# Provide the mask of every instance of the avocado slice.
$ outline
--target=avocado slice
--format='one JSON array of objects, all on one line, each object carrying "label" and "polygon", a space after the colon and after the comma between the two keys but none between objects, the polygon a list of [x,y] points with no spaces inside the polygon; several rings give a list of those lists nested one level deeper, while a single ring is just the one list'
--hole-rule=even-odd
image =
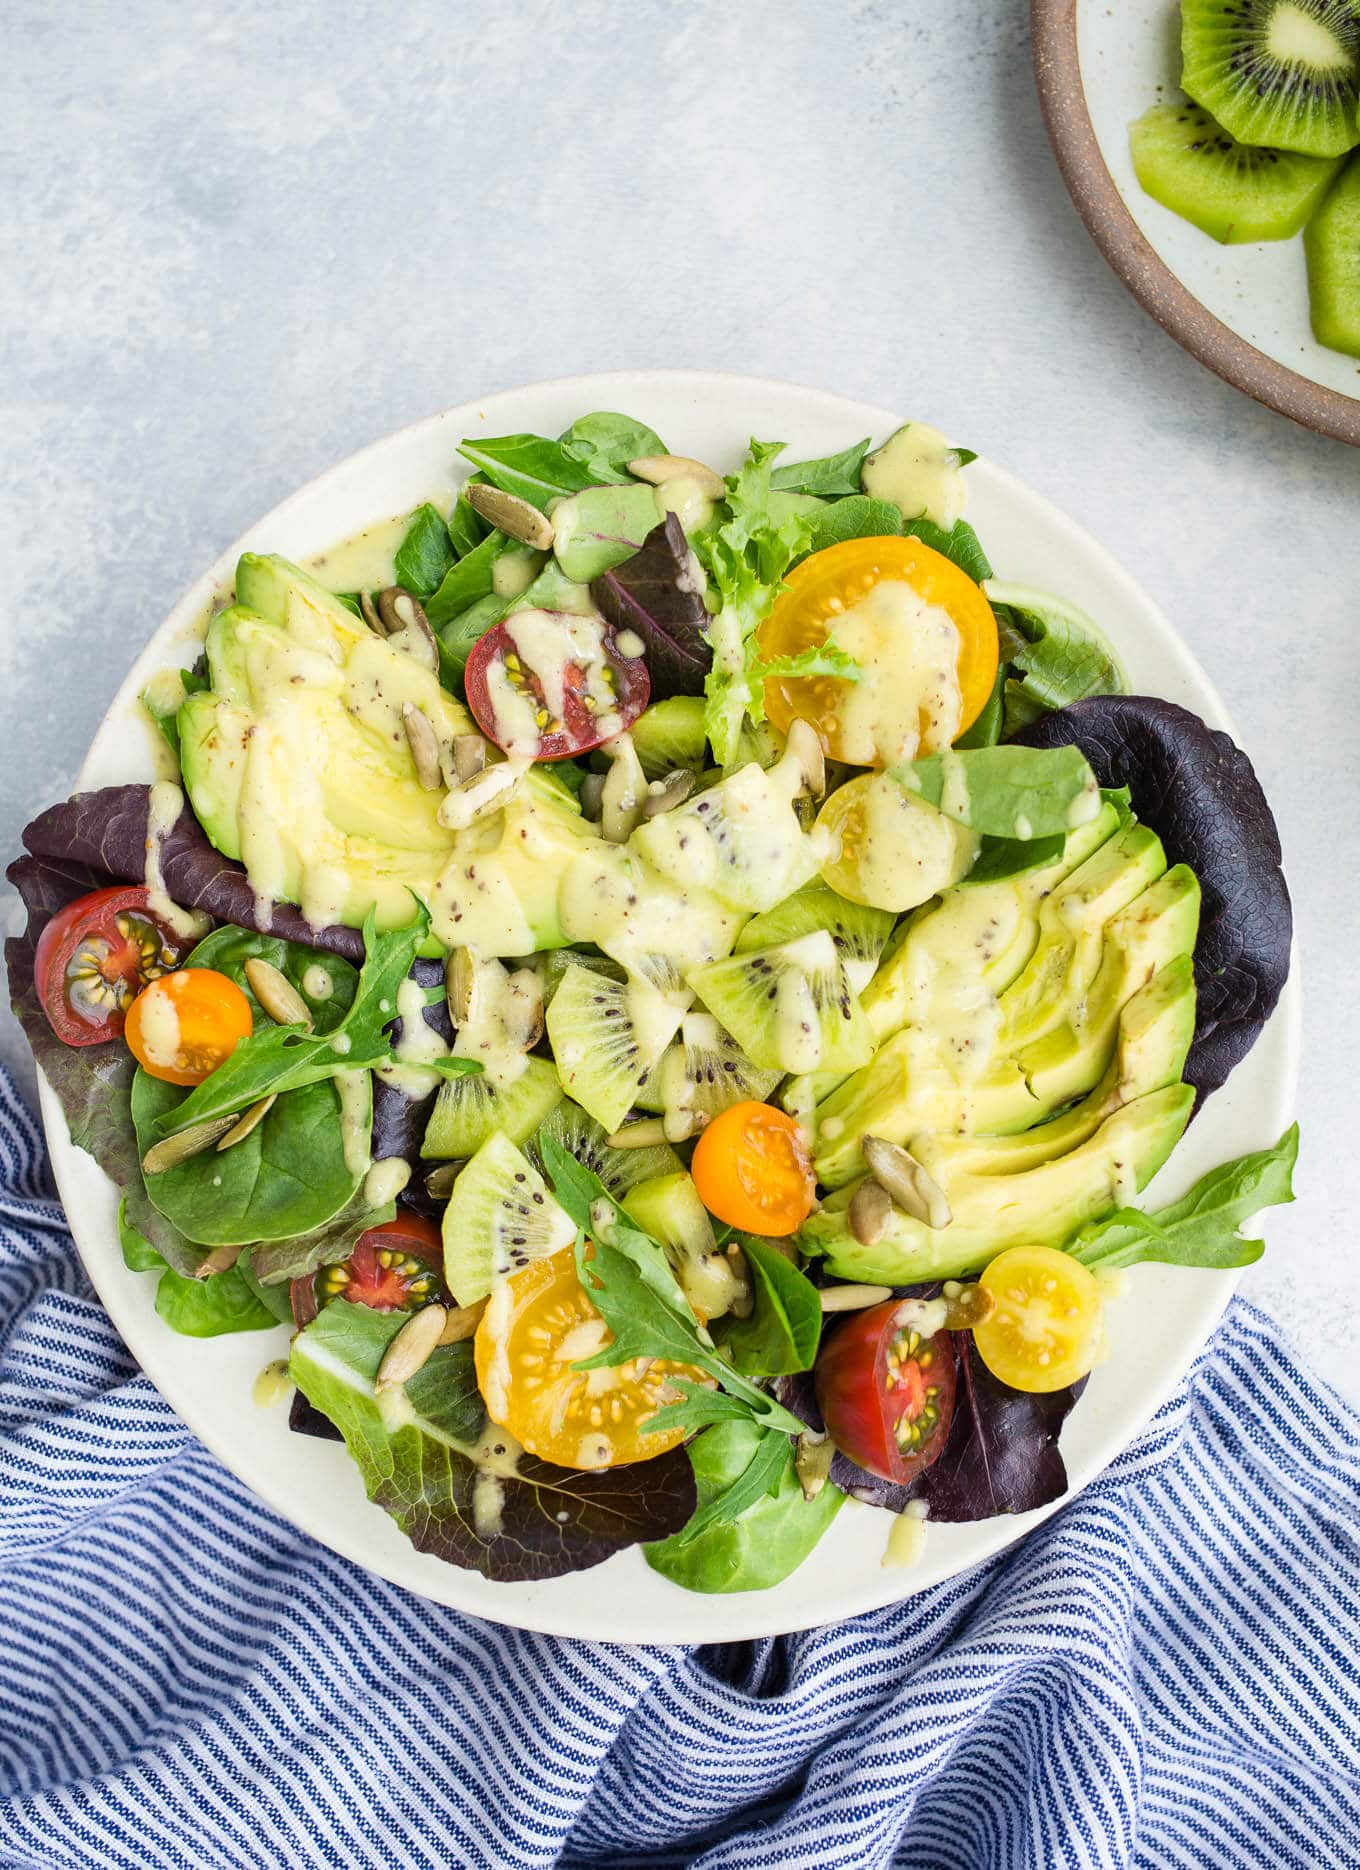
[{"label": "avocado slice", "polygon": [[448,946],[467,946],[488,957],[513,957],[562,947],[574,938],[564,928],[559,903],[561,880],[568,864],[584,850],[599,844],[573,802],[561,800],[550,785],[534,786],[532,773],[503,809],[458,835],[457,849],[435,882],[430,903],[434,930]]},{"label": "avocado slice", "polygon": [[293,595],[300,592],[350,636],[362,633],[365,627],[339,598],[312,575],[280,555],[245,553],[238,561],[235,580],[236,602],[274,625],[288,626]]},{"label": "avocado slice", "polygon": [[1175,1084],[1131,1100],[1105,1119],[1088,1139],[1055,1158],[1013,1173],[985,1174],[963,1170],[947,1178],[944,1188],[954,1216],[949,1226],[935,1230],[896,1209],[883,1237],[871,1247],[858,1243],[850,1231],[847,1211],[855,1189],[849,1186],[831,1197],[801,1231],[800,1244],[807,1253],[823,1256],[831,1273],[848,1280],[894,1285],[961,1276],[981,1269],[1004,1248],[1022,1241],[1060,1246],[1078,1226],[1105,1213],[1143,1188],[1165,1161],[1184,1130],[1196,1095],[1189,1085]]}]

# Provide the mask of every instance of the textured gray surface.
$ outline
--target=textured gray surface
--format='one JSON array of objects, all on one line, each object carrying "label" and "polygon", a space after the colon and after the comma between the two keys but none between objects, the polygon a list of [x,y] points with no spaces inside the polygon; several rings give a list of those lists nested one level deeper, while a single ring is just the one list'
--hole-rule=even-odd
[{"label": "textured gray surface", "polygon": [[[1298,909],[1307,978],[1301,1200],[1272,1222],[1272,1254],[1246,1281],[1323,1372],[1359,1398],[1360,1267],[1351,1236],[1360,1190],[1354,1073],[1360,1038],[1353,949],[1360,918],[1360,737],[1356,737],[1356,525],[1360,454],[1303,433],[1216,382],[1129,301],[1086,239],[1049,156],[1032,89],[1023,0],[963,0],[949,8],[826,0],[465,4],[194,5],[95,0],[75,9],[8,0],[0,25],[0,703],[5,763],[0,848],[11,853],[26,817],[65,791],[130,657],[184,586],[233,536],[300,482],[368,440],[439,407],[533,378],[623,366],[710,366],[802,380],[922,415],[1021,474],[1109,545],[1177,622],[1226,695],[1277,808]],[[15,1027],[5,1023],[0,1050],[26,1074]]]}]

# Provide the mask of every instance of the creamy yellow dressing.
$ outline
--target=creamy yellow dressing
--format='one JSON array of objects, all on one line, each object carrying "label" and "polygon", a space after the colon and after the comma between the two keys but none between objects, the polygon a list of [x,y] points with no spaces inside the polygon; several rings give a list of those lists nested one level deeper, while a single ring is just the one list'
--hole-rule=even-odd
[{"label": "creamy yellow dressing", "polygon": [[169,991],[159,991],[146,996],[141,1005],[140,1035],[145,1061],[148,1066],[164,1069],[174,1068],[180,1050],[180,1024],[176,1007]]},{"label": "creamy yellow dressing", "polygon": [[[945,608],[927,603],[905,580],[887,579],[875,583],[863,597],[834,617],[834,642],[859,662],[866,673],[862,680],[837,685],[838,745],[841,758],[855,765],[882,766],[949,747],[961,729],[962,701],[958,675],[960,634]],[[872,672],[876,669],[891,669],[891,679]]]},{"label": "creamy yellow dressing", "polygon": [[530,968],[509,971],[497,959],[476,960],[470,1016],[455,1034],[454,1055],[480,1061],[487,1082],[499,1092],[510,1088],[526,1071],[531,1032],[541,1026],[542,990],[537,975]]},{"label": "creamy yellow dressing", "polygon": [[396,1199],[409,1182],[411,1174],[410,1164],[403,1157],[388,1157],[374,1161],[366,1173],[363,1190],[363,1197],[367,1207],[374,1210],[384,1207]]},{"label": "creamy yellow dressing", "polygon": [[656,486],[657,502],[663,513],[675,512],[685,533],[689,535],[701,530],[709,523],[715,510],[713,501],[706,495],[698,481],[691,475],[682,475]]},{"label": "creamy yellow dressing", "polygon": [[521,550],[509,549],[502,552],[493,563],[491,577],[493,594],[504,599],[515,599],[526,591],[544,565],[546,555],[531,549]]},{"label": "creamy yellow dressing", "polygon": [[956,454],[940,431],[926,424],[910,423],[901,428],[864,462],[860,481],[867,495],[896,503],[908,519],[923,516],[947,531],[962,517],[966,506],[965,478]]},{"label": "creamy yellow dressing", "polygon": [[366,1174],[371,1162],[371,1091],[366,1070],[343,1070],[335,1074],[333,1081],[340,1102],[342,1155],[348,1173],[356,1178]]},{"label": "creamy yellow dressing", "polygon": [[383,589],[395,582],[395,557],[410,523],[409,512],[375,524],[300,563],[331,591],[342,592]]},{"label": "creamy yellow dressing", "polygon": [[925,1501],[913,1500],[899,1513],[894,1516],[882,1561],[883,1568],[909,1568],[918,1563],[924,1552],[927,1540],[928,1507]]},{"label": "creamy yellow dressing", "polygon": [[289,1395],[293,1389],[287,1359],[273,1360],[261,1369],[252,1387],[252,1401],[258,1407],[267,1408],[275,1406]]},{"label": "creamy yellow dressing", "polygon": [[[967,875],[977,857],[978,837],[884,773],[859,777],[832,798],[829,815],[840,836],[821,864],[821,875],[832,887],[849,896],[899,913],[918,906]],[[853,806],[845,805],[853,787]]]},{"label": "creamy yellow dressing", "polygon": [[211,919],[200,913],[179,908],[167,893],[162,872],[162,855],[164,843],[176,824],[184,807],[184,794],[173,780],[159,779],[150,787],[143,882],[147,892],[148,906],[183,942],[196,942],[202,939],[212,927]]}]

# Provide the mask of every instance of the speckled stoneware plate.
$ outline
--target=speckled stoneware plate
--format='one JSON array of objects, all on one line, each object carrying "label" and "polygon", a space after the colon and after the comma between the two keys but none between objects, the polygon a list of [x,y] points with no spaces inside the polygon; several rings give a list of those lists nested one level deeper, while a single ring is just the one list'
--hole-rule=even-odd
[{"label": "speckled stoneware plate", "polygon": [[1360,446],[1360,361],[1318,345],[1311,333],[1302,240],[1223,246],[1146,195],[1136,182],[1129,151],[1127,127],[1151,105],[1180,98],[1179,4],[1169,0],[1032,0],[1032,32],[1036,76],[1043,113],[1066,185],[1098,248],[1135,297],[1179,343],[1229,383],[1309,428]]},{"label": "speckled stoneware plate", "polygon": [[[391,1519],[365,1498],[358,1470],[340,1446],[289,1433],[286,1408],[257,1408],[250,1393],[262,1366],[287,1351],[284,1329],[202,1341],[174,1335],[153,1311],[151,1281],[124,1268],[116,1234],[117,1191],[88,1156],[72,1147],[56,1097],[44,1083],[41,1098],[58,1184],[89,1274],[128,1346],[173,1408],[234,1473],[287,1519],[339,1553],[425,1597],[504,1623],[583,1637],[641,1642],[726,1640],[783,1632],[846,1618],[940,1581],[985,1559],[1034,1528],[1048,1513],[931,1528],[922,1560],[911,1570],[883,1568],[889,1516],[851,1501],[807,1563],[777,1589],[748,1595],[694,1596],[654,1574],[634,1549],[598,1568],[541,1584],[497,1584],[414,1551]],[[673,448],[732,470],[750,434],[785,439],[795,455],[818,455],[896,428],[902,415],[777,382],[705,373],[639,372],[567,380],[516,390],[448,411],[378,442],[322,475],[249,530],[181,599],[130,671],[81,768],[80,785],[90,787],[150,776],[153,751],[137,697],[155,671],[193,659],[195,633],[213,596],[228,586],[241,550],[278,551],[300,560],[431,497],[446,496],[459,473],[455,445],[467,435],[533,430],[556,435],[581,413],[600,407],[627,410],[655,426]],[[1135,688],[1181,702],[1218,727],[1232,727],[1208,679],[1148,597],[1097,543],[998,466],[981,459],[969,469],[970,514],[1001,577],[1059,591],[1098,619],[1126,662]],[[1074,1493],[1111,1461],[1165,1400],[1211,1331],[1234,1287],[1231,1275],[1145,1266],[1110,1310],[1111,1351],[1065,1427],[1063,1447]],[[1226,1087],[1211,1099],[1153,1189],[1153,1200],[1174,1199],[1209,1167],[1276,1138],[1289,1121],[1296,1071],[1299,996],[1292,981],[1269,1026]]]}]

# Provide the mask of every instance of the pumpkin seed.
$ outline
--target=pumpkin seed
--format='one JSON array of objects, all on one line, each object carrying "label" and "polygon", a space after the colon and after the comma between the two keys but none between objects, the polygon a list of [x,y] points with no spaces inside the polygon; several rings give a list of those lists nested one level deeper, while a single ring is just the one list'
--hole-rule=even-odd
[{"label": "pumpkin seed", "polygon": [[422,606],[413,594],[401,587],[393,586],[382,590],[377,597],[378,610],[390,642],[429,670],[437,670],[439,663],[438,641]]},{"label": "pumpkin seed", "polygon": [[421,1369],[440,1341],[448,1319],[448,1309],[441,1304],[433,1303],[414,1312],[389,1343],[379,1366],[374,1391],[379,1392],[402,1385]]},{"label": "pumpkin seed", "polygon": [[439,739],[427,715],[413,703],[407,701],[402,704],[402,719],[418,782],[425,791],[435,791],[441,788],[442,776]]},{"label": "pumpkin seed", "polygon": [[850,1202],[848,1218],[851,1233],[859,1244],[872,1247],[882,1238],[893,1212],[893,1202],[886,1189],[870,1175],[861,1183]]},{"label": "pumpkin seed", "polygon": [[469,733],[454,737],[452,745],[452,763],[456,781],[461,784],[475,777],[486,767],[487,751],[487,741],[479,734]]},{"label": "pumpkin seed", "polygon": [[882,1138],[866,1135],[861,1140],[861,1150],[871,1175],[887,1192],[895,1204],[908,1214],[934,1230],[942,1229],[952,1223],[952,1211],[942,1188],[918,1161],[906,1150]]},{"label": "pumpkin seed", "polygon": [[551,550],[554,540],[554,528],[546,515],[530,503],[515,495],[483,483],[470,483],[462,491],[475,511],[506,536],[542,551]]},{"label": "pumpkin seed", "polygon": [[359,594],[360,606],[364,619],[375,633],[385,637],[386,631],[374,600],[373,592],[363,589]]},{"label": "pumpkin seed", "polygon": [[447,828],[457,830],[464,829],[481,817],[502,807],[524,778],[527,767],[519,763],[507,761],[490,767],[447,793],[438,811],[439,822]]},{"label": "pumpkin seed", "polygon": [[450,953],[446,967],[446,991],[450,1017],[455,1028],[462,1028],[472,1021],[477,975],[477,960],[472,951],[460,946]]},{"label": "pumpkin seed", "polygon": [[455,1179],[465,1165],[465,1158],[442,1163],[428,1172],[425,1177],[425,1190],[432,1200],[447,1200],[451,1195]]},{"label": "pumpkin seed", "polygon": [[650,820],[684,803],[693,791],[696,783],[696,775],[691,769],[676,769],[652,784],[642,810],[643,819]]},{"label": "pumpkin seed", "polygon": [[805,1500],[813,1501],[826,1485],[836,1450],[830,1436],[808,1429],[798,1436],[795,1445],[795,1469]]},{"label": "pumpkin seed", "polygon": [[309,1033],[313,1026],[312,1015],[305,1000],[290,980],[276,966],[260,957],[252,957],[245,962],[244,970],[248,984],[257,1001],[269,1018],[279,1025],[302,1024]]},{"label": "pumpkin seed", "polygon": [[239,1113],[206,1120],[177,1133],[152,1146],[142,1158],[142,1170],[147,1176],[163,1173],[208,1150],[237,1123]]},{"label": "pumpkin seed", "polygon": [[662,1120],[663,1136],[667,1142],[674,1143],[687,1141],[698,1135],[708,1125],[711,1115],[708,1111],[694,1108],[678,1108],[666,1112]]},{"label": "pumpkin seed", "polygon": [[727,492],[726,484],[722,477],[705,464],[693,458],[671,455],[661,455],[637,458],[627,463],[628,469],[635,477],[658,487],[677,479],[688,479],[694,482],[707,499],[722,500]]},{"label": "pumpkin seed", "polygon": [[797,763],[802,773],[804,791],[813,799],[821,798],[826,789],[827,778],[824,748],[815,728],[808,722],[796,717],[790,724],[787,736],[786,755]]},{"label": "pumpkin seed", "polygon": [[264,1118],[277,1100],[278,1092],[273,1092],[259,1099],[247,1109],[236,1123],[216,1144],[216,1150],[220,1152],[232,1147],[247,1138]]},{"label": "pumpkin seed", "polygon": [[867,1284],[846,1284],[821,1288],[819,1296],[823,1313],[836,1313],[865,1309],[883,1302],[892,1297],[892,1288],[888,1286]]},{"label": "pumpkin seed", "polygon": [[441,1346],[462,1342],[474,1335],[488,1301],[482,1300],[470,1306],[448,1308],[446,1321],[438,1341]]},{"label": "pumpkin seed", "polygon": [[579,800],[584,817],[596,822],[600,820],[606,775],[594,772],[590,772],[585,775],[580,788]]},{"label": "pumpkin seed", "polygon": [[607,1137],[609,1147],[625,1149],[661,1146],[667,1139],[661,1118],[648,1118],[624,1126]]},{"label": "pumpkin seed", "polygon": [[243,1243],[218,1245],[194,1270],[194,1279],[204,1280],[230,1268],[234,1265],[244,1250]]}]

